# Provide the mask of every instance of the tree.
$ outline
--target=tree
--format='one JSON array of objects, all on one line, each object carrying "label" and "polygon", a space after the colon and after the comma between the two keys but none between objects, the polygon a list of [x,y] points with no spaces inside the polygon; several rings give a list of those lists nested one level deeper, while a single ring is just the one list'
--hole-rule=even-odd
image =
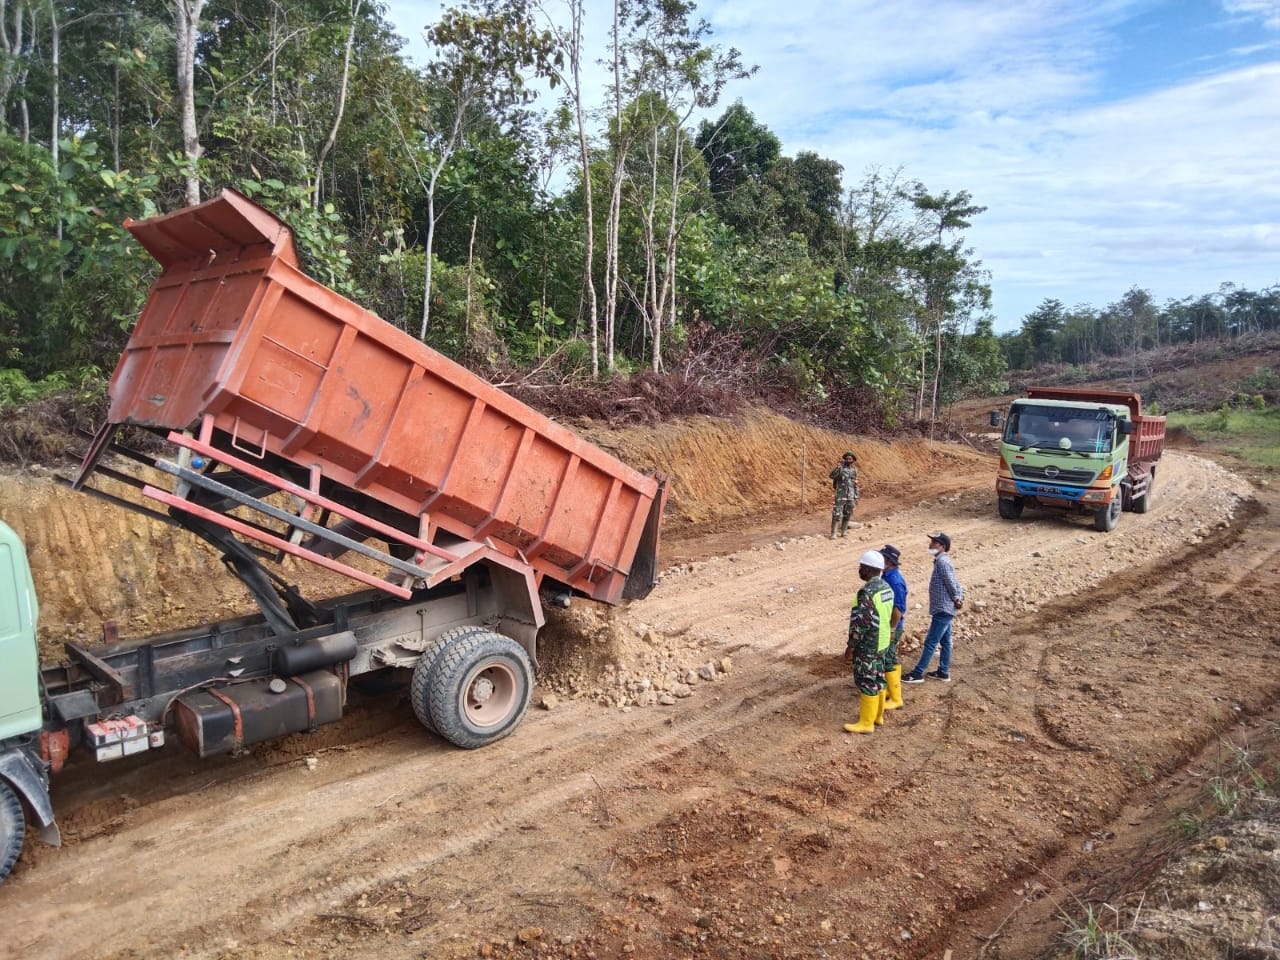
[{"label": "tree", "polygon": [[684,126],[696,111],[714,107],[726,82],[751,75],[755,69],[744,67],[737,49],[725,50],[708,42],[710,29],[705,20],[694,20],[695,5],[687,0],[636,0],[635,20],[640,29],[629,53],[630,79],[626,81],[634,91],[648,91],[638,98],[635,120],[649,124],[644,141],[648,174],[642,181],[646,187],[633,193],[633,203],[644,228],[646,272],[642,295],[633,297],[651,337],[651,367],[655,372],[662,368],[663,327],[676,321],[676,270],[680,232],[687,218],[681,207],[690,184],[684,180],[690,164],[690,150]]},{"label": "tree", "polygon": [[798,234],[804,237],[814,254],[824,259],[834,259],[839,248],[837,219],[843,190],[841,182],[842,166],[834,161],[824,159],[809,151],[802,151],[794,159],[782,157],[768,173],[766,180],[777,192],[780,200],[778,211],[779,225],[784,234]]},{"label": "tree", "polygon": [[733,104],[715,121],[703,120],[695,143],[705,162],[711,195],[719,218],[747,239],[759,239],[767,235],[777,235],[775,225],[778,200],[765,186],[765,179],[781,158],[781,144],[777,137],[759,122],[740,100]]},{"label": "tree", "polygon": [[176,88],[181,129],[182,150],[189,166],[185,176],[187,205],[200,203],[200,181],[197,166],[202,152],[196,118],[194,77],[199,25],[201,16],[206,0],[172,0],[176,46]]},{"label": "tree", "polygon": [[351,0],[350,28],[343,49],[343,65],[332,125],[327,136],[316,157],[312,194],[313,209],[319,209],[321,195],[322,177],[325,161],[335,144],[345,109],[349,81],[352,52],[358,25],[362,0]]},{"label": "tree", "polygon": [[1066,321],[1066,310],[1059,300],[1047,298],[1033,311],[1024,317],[1022,324],[1022,331],[1028,342],[1029,355],[1027,359],[1030,364],[1054,362],[1060,359],[1061,351],[1059,337]]},{"label": "tree", "polygon": [[583,201],[583,255],[582,287],[587,303],[592,378],[597,380],[600,372],[599,355],[599,306],[594,274],[594,218],[591,159],[586,126],[586,108],[582,80],[584,43],[582,30],[585,0],[568,0],[570,25],[567,30],[560,28],[548,16],[549,31],[555,39],[558,56],[551,76],[564,86],[566,105],[573,118],[573,126],[576,133],[581,194]]},{"label": "tree", "polygon": [[[934,343],[933,372],[930,394],[930,419],[937,419],[938,389],[943,363],[943,330],[947,319],[977,307],[985,309],[989,306],[990,292],[979,264],[969,259],[970,251],[964,249],[962,238],[947,243],[946,234],[968,228],[972,217],[985,211],[985,207],[974,205],[968,191],[930,195],[920,183],[911,188],[910,199],[927,225],[931,240],[916,253],[916,271],[922,294],[922,319],[927,329],[921,331],[927,337],[931,332]],[[930,378],[926,377],[927,356],[922,352],[920,370],[921,376],[916,405],[916,416],[923,419],[926,386]]]},{"label": "tree", "polygon": [[429,67],[424,85],[423,134],[429,153],[420,157],[418,148],[403,133],[405,150],[427,198],[426,265],[422,321],[419,336],[425,338],[430,318],[433,242],[439,215],[436,208],[437,188],[446,166],[466,141],[480,117],[490,110],[500,113],[528,102],[532,95],[525,87],[524,70],[547,76],[551,66],[551,35],[534,29],[528,6],[521,0],[474,0],[466,5],[446,10],[438,23],[427,29],[427,37],[441,57]]}]

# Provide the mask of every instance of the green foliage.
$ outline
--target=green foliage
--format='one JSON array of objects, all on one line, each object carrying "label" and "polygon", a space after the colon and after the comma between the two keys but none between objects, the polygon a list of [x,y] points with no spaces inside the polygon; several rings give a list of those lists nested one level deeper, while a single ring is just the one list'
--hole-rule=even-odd
[{"label": "green foliage", "polygon": [[1271,367],[1264,367],[1256,369],[1255,373],[1242,379],[1236,386],[1239,392],[1264,396],[1269,393],[1273,394],[1280,393],[1280,371]]},{"label": "green foliage", "polygon": [[757,183],[771,171],[781,156],[781,143],[775,135],[757,121],[753,114],[739,100],[732,105],[715,121],[703,120],[695,143],[705,158],[711,192],[719,210],[721,219],[733,226],[738,227],[731,212],[736,193],[750,184]]},{"label": "green foliage", "polygon": [[239,190],[284,221],[291,229],[306,271],[314,278],[340,293],[354,299],[360,299],[362,294],[352,279],[352,262],[346,248],[350,241],[334,204],[326,203],[316,210],[310,202],[310,188],[273,179],[260,182],[246,178],[238,184]]},{"label": "green foliage", "polygon": [[142,176],[106,168],[96,143],[74,139],[61,142],[58,169],[53,167],[51,154],[40,146],[18,143],[0,132],[0,313],[5,329],[0,335],[0,359],[37,379],[53,371],[91,364],[113,365],[125,332],[135,317],[155,266],[151,258],[142,253],[120,224],[128,217],[141,218],[156,214],[153,197],[162,176],[160,167]]},{"label": "green foliage", "polygon": [[868,386],[891,395],[904,373],[902,355],[892,349],[892,332],[866,316],[861,301],[835,289],[830,270],[811,259],[805,240],[798,237],[756,248],[742,247],[727,230],[704,226],[693,231],[686,245],[691,261],[681,285],[697,314],[720,329],[741,331],[748,347],[765,352],[804,398],[816,403],[825,399],[825,384]]},{"label": "green foliage", "polygon": [[0,412],[17,409],[58,394],[67,394],[70,400],[80,406],[87,406],[101,401],[106,396],[106,381],[101,371],[95,367],[88,367],[70,371],[57,371],[42,379],[33,381],[20,369],[0,368]]}]

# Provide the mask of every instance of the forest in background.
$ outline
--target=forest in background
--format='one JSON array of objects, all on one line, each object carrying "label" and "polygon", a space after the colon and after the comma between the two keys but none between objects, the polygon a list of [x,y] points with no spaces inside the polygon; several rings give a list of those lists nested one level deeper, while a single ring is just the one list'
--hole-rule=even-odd
[{"label": "forest in background", "polygon": [[[1001,392],[1009,370],[1277,328],[1280,288],[1254,293],[1234,288],[1159,307],[1138,287],[1102,310],[1046,300],[1013,334],[995,335],[988,273],[965,241],[965,231],[984,210],[967,191],[935,191],[898,170],[871,170],[852,183],[837,162],[803,150],[792,157],[742,102],[720,103],[724,83],[754,73],[736,51],[720,46],[687,0],[616,0],[602,47],[584,41],[585,0],[543,6],[526,0],[474,0],[448,9],[425,32],[435,56],[425,68],[411,65],[383,7],[368,0],[0,0],[0,406],[25,402],[58,389],[100,395],[157,268],[120,224],[180,208],[233,187],[289,223],[312,275],[443,353],[502,381],[556,385],[642,380],[649,388],[777,396],[855,428],[934,418],[940,406],[966,394]],[[610,80],[593,101],[583,76],[595,70]]]}]

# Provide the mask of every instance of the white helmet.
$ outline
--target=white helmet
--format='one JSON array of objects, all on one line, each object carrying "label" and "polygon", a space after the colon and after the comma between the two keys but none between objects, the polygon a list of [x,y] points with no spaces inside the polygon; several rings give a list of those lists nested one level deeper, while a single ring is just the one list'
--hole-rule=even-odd
[{"label": "white helmet", "polygon": [[859,562],[860,566],[865,566],[883,571],[885,567],[885,562],[883,556],[879,551],[873,550],[867,550],[860,558]]}]

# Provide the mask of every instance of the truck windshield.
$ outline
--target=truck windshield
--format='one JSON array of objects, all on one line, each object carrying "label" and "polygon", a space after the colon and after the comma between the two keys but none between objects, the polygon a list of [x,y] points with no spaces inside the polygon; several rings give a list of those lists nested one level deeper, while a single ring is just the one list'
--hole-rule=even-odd
[{"label": "truck windshield", "polygon": [[1087,454],[1112,452],[1115,418],[1109,411],[1080,409],[1066,407],[1022,406],[1015,404],[1010,410],[1003,441],[1024,448],[1041,448],[1066,450]]}]

